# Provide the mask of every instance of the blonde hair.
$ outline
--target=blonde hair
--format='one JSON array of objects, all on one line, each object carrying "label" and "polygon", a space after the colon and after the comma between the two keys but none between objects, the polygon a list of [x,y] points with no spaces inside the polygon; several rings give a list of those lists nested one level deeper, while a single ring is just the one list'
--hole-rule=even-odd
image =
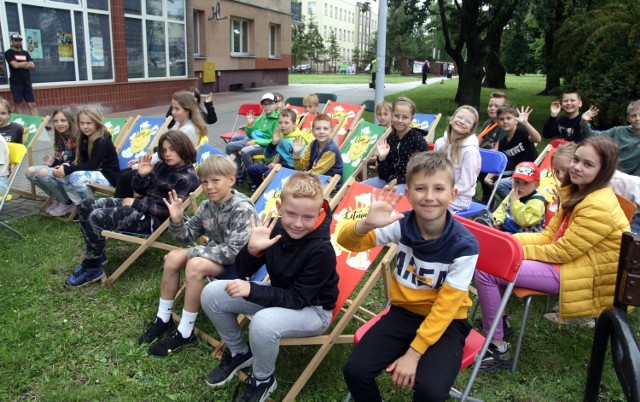
[{"label": "blonde hair", "polygon": [[384,101],[379,103],[375,106],[375,112],[376,114],[382,110],[386,110],[390,112],[391,114],[393,105],[388,101]]},{"label": "blonde hair", "polygon": [[319,104],[319,100],[318,96],[314,93],[310,94],[309,94],[303,97],[303,104],[308,104],[312,106],[318,106]]},{"label": "blonde hair", "polygon": [[289,177],[282,188],[281,195],[282,202],[288,196],[295,198],[299,198],[322,199],[324,190],[322,184],[317,176],[312,173],[302,172],[298,172]]},{"label": "blonde hair", "polygon": [[207,137],[208,132],[206,124],[203,118],[199,107],[196,100],[195,96],[192,92],[186,91],[180,91],[172,94],[172,99],[176,101],[181,107],[189,111],[189,118],[193,123],[200,138]]},{"label": "blonde hair", "polygon": [[551,157],[552,164],[555,159],[565,158],[571,160],[572,160],[578,145],[572,142],[568,142],[560,145],[558,147]]},{"label": "blonde hair", "polygon": [[392,106],[392,112],[397,106],[402,105],[408,106],[411,110],[411,114],[414,115],[416,110],[416,106],[414,101],[411,99],[407,97],[399,97],[393,101]]},{"label": "blonde hair", "polygon": [[[455,166],[457,163],[460,156],[461,148],[464,141],[470,136],[474,134],[476,128],[478,123],[479,115],[476,109],[469,105],[464,105],[459,107],[449,119],[449,123],[447,127],[447,135],[444,148],[445,152],[450,153],[452,162]],[[466,110],[470,112],[474,115],[475,120],[470,129],[468,134],[460,138],[458,138],[453,142],[451,138],[451,134],[452,128],[451,121],[457,113],[462,110]]]},{"label": "blonde hair", "polygon": [[640,100],[637,100],[630,102],[627,108],[627,114],[629,114],[634,110],[640,110]]},{"label": "blonde hair", "polygon": [[10,115],[13,111],[13,110],[12,106],[10,102],[4,98],[0,98],[0,106],[4,107]]},{"label": "blonde hair", "polygon": [[95,141],[101,138],[107,138],[112,139],[102,120],[103,118],[102,113],[96,107],[84,107],[78,112],[76,121],[79,127],[80,125],[80,117],[83,115],[89,118],[96,126],[95,132],[89,137],[83,134],[78,135],[76,157],[74,163],[77,164],[84,162],[81,153],[82,144],[86,141],[88,141],[87,153],[89,158],[91,157],[93,148]]},{"label": "blonde hair", "polygon": [[205,159],[198,167],[197,174],[200,180],[215,176],[235,177],[236,175],[237,167],[235,163],[226,157],[221,155],[212,155]]}]

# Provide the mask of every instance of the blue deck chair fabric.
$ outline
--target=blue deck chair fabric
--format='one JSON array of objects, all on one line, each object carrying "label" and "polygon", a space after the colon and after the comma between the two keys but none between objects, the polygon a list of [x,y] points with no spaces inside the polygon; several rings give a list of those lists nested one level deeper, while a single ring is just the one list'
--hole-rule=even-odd
[{"label": "blue deck chair fabric", "polygon": [[131,129],[131,133],[124,143],[118,154],[120,169],[124,169],[128,167],[128,162],[134,159],[138,159],[145,155],[151,146],[155,144],[159,132],[168,125],[168,118],[162,117],[140,117],[136,122],[135,126]]},{"label": "blue deck chair fabric", "polygon": [[491,204],[496,192],[498,183],[502,177],[508,161],[507,157],[504,153],[497,151],[484,149],[480,149],[481,159],[481,173],[493,174],[498,175],[493,183],[495,183],[490,197],[488,201],[487,205],[475,202],[472,202],[470,208],[464,211],[457,212],[457,216],[468,217],[472,217],[477,215],[482,211],[488,209]]}]

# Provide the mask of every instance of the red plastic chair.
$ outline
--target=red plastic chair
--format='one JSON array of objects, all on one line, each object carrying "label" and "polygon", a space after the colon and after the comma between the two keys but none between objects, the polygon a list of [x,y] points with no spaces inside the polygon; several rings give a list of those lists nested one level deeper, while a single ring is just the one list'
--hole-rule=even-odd
[{"label": "red plastic chair", "polygon": [[219,137],[225,141],[225,142],[229,142],[234,136],[241,135],[245,135],[245,131],[236,131],[236,127],[240,116],[246,116],[249,111],[253,111],[255,116],[259,116],[262,112],[263,108],[259,103],[243,103],[238,109],[232,132],[223,134]]},{"label": "red plastic chair", "polygon": [[[462,217],[453,216],[475,235],[479,243],[480,250],[476,269],[505,280],[508,284],[486,338],[473,329],[466,338],[460,370],[467,368],[473,364],[473,371],[463,392],[454,389],[450,389],[450,397],[465,400],[477,400],[468,396],[479,371],[483,358],[476,358],[483,355],[488,348],[499,321],[502,317],[506,305],[513,290],[516,277],[523,258],[523,251],[518,241],[510,235]],[[357,344],[359,340],[373,324],[379,320],[381,316],[387,313],[388,309],[385,310],[370,320],[356,331],[354,335],[354,344]],[[497,254],[501,258],[496,258]]]}]

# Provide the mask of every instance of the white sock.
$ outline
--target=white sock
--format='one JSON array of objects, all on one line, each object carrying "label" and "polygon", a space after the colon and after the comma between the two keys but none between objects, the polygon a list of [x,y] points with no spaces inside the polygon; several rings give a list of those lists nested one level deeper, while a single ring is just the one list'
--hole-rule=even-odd
[{"label": "white sock", "polygon": [[181,334],[183,338],[188,338],[192,334],[195,323],[198,313],[199,312],[189,312],[183,309],[182,314],[181,320],[178,327],[178,330]]},{"label": "white sock", "polygon": [[174,301],[172,300],[167,300],[160,298],[158,311],[157,315],[164,323],[168,323],[171,317],[172,309]]}]

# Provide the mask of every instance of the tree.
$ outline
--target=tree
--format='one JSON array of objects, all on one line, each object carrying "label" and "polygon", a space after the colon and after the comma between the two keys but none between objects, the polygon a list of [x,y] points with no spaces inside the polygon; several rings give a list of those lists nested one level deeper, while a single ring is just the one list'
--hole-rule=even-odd
[{"label": "tree", "polygon": [[513,18],[503,32],[500,57],[507,73],[518,75],[530,73],[535,73],[543,69],[541,49],[543,45],[542,30],[539,28],[538,23],[529,10],[525,13],[521,12],[516,12]]},{"label": "tree", "polygon": [[506,0],[498,2],[474,0],[454,0],[452,4],[443,0],[438,0],[438,9],[445,41],[445,50],[451,57],[456,64],[459,75],[459,82],[455,99],[458,104],[467,104],[478,107],[480,102],[480,91],[484,73],[483,69],[489,44],[494,37],[498,36],[512,17],[516,7],[522,0]]},{"label": "tree", "polygon": [[[322,61],[324,55],[326,51],[322,37],[319,32],[317,24],[312,16],[311,16],[308,27],[307,36],[307,40],[309,52],[309,56],[312,64]],[[313,65],[312,68],[313,71]]]},{"label": "tree", "polygon": [[563,61],[558,66],[558,73],[566,82],[568,86],[577,89],[581,94],[585,105],[594,104],[601,110],[595,122],[602,128],[625,123],[626,107],[630,100],[640,98],[640,52],[637,47],[640,42],[640,4],[636,2],[628,3],[624,1],[609,1],[603,6],[590,10],[586,9],[578,10],[570,17],[566,19],[563,25],[558,31],[556,37],[563,39],[554,45],[554,59]]},{"label": "tree", "polygon": [[336,37],[335,30],[332,29],[328,41],[329,45],[327,49],[327,54],[331,62],[331,70],[335,69],[335,61],[340,58],[340,48]]},{"label": "tree", "polygon": [[304,22],[293,25],[292,30],[292,48],[291,53],[293,66],[300,64],[300,61],[308,59],[309,48],[308,43],[307,33],[305,32],[306,26]]},{"label": "tree", "polygon": [[[425,13],[418,7],[418,3],[412,0],[391,0],[388,11],[387,30],[387,48],[386,55],[388,61],[392,60],[401,61],[403,57],[424,60],[427,56],[424,49],[428,49],[425,21]],[[386,65],[392,65],[389,61]]]}]

